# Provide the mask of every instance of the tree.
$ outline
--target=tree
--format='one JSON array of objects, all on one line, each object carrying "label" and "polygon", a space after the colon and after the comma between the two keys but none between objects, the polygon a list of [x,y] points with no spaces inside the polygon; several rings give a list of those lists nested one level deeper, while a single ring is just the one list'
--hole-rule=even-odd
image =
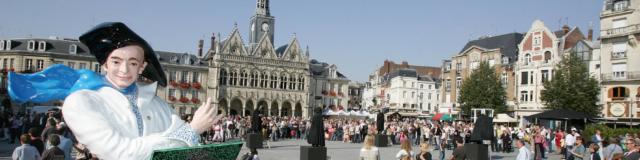
[{"label": "tree", "polygon": [[564,57],[562,61],[556,66],[552,79],[544,83],[545,90],[541,91],[541,99],[545,104],[547,109],[567,109],[585,113],[596,116],[600,111],[599,107],[595,104],[598,100],[599,89],[598,86],[598,81],[590,74],[586,63],[573,52],[569,55]]},{"label": "tree", "polygon": [[471,75],[469,77],[465,78],[460,89],[458,102],[459,102],[461,106],[464,113],[471,113],[471,108],[490,108],[495,110],[495,113],[503,113],[506,109],[505,101],[506,97],[506,93],[499,79],[494,67],[490,67],[488,63],[483,61],[480,64],[478,68],[472,71]]}]

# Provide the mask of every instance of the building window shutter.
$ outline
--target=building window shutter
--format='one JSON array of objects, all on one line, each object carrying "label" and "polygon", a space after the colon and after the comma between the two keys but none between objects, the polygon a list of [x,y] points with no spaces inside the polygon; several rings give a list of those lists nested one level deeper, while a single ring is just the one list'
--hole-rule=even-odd
[{"label": "building window shutter", "polygon": [[608,91],[608,98],[612,98],[613,96],[613,88],[610,88]]}]

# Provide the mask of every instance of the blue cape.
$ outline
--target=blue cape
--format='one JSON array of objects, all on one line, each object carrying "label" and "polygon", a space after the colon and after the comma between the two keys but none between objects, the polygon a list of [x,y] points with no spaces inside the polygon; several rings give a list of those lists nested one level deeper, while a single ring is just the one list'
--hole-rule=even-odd
[{"label": "blue cape", "polygon": [[25,102],[44,103],[56,100],[63,100],[72,93],[78,90],[85,89],[96,90],[106,85],[107,84],[102,76],[90,70],[83,69],[81,70],[75,70],[64,65],[60,64],[55,64],[42,71],[31,74],[19,74],[12,72],[9,73],[8,78],[8,92],[10,97],[13,102],[23,103]]}]

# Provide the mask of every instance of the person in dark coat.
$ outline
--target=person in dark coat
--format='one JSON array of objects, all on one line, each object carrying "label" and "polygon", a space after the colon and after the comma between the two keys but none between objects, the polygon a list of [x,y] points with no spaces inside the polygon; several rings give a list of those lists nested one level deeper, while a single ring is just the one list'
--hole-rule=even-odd
[{"label": "person in dark coat", "polygon": [[494,135],[493,134],[493,127],[492,129],[493,123],[493,119],[483,114],[478,116],[476,122],[474,126],[474,129],[471,135],[470,140],[472,142],[478,142],[478,144],[482,144],[483,139],[484,140],[489,140],[493,139]]},{"label": "person in dark coat", "polygon": [[261,121],[260,111],[262,111],[262,107],[261,106],[258,110],[254,111],[252,116],[251,119],[251,132],[253,133],[260,134],[262,129],[262,119]]},{"label": "person in dark coat", "polygon": [[378,132],[378,134],[384,134],[383,129],[384,131],[384,125],[385,121],[384,119],[384,115],[382,112],[382,111],[377,114],[376,123],[376,128]]},{"label": "person in dark coat", "polygon": [[322,109],[318,107],[314,109],[314,114],[311,120],[311,124],[307,141],[310,145],[311,143],[313,147],[323,147],[325,146],[324,133],[324,124],[322,114]]}]

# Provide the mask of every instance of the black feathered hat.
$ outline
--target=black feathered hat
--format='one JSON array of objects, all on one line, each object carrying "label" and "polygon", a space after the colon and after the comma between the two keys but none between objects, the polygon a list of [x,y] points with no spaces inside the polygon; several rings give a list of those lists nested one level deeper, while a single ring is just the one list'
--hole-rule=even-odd
[{"label": "black feathered hat", "polygon": [[88,47],[90,51],[101,65],[105,63],[106,60],[113,50],[124,47],[128,45],[136,44],[143,48],[145,60],[148,64],[141,75],[151,80],[157,81],[159,85],[163,86],[167,85],[166,77],[158,59],[154,51],[148,43],[125,25],[120,22],[106,22],[98,25],[86,33],[80,36],[79,40]]}]

